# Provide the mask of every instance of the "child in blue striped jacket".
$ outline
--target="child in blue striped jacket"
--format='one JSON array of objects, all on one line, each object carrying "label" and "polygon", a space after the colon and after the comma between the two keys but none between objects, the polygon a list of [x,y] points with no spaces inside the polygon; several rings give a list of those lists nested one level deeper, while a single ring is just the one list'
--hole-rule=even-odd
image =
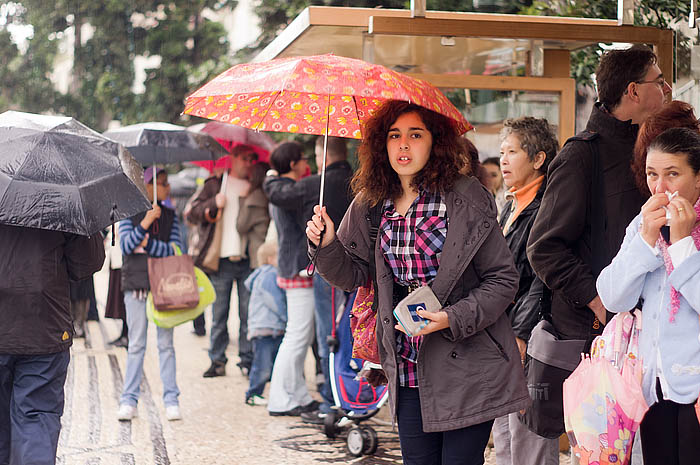
[{"label": "child in blue striped jacket", "polygon": [[[172,243],[182,248],[179,222],[174,211],[163,204],[170,191],[167,172],[160,168],[156,173],[156,181],[157,201],[150,210],[120,222],[119,227],[120,247],[123,254],[122,279],[128,329],[128,352],[123,389],[120,400],[118,419],[122,421],[130,421],[136,414],[136,407],[139,398],[147,336],[146,298],[150,287],[148,277],[147,257],[166,257],[174,254]],[[167,420],[181,420],[178,401],[179,391],[176,381],[176,366],[173,342],[173,329],[157,327],[157,334],[160,365],[160,374],[163,385],[163,396]],[[143,172],[149,198],[153,198],[153,168],[149,167]]]}]

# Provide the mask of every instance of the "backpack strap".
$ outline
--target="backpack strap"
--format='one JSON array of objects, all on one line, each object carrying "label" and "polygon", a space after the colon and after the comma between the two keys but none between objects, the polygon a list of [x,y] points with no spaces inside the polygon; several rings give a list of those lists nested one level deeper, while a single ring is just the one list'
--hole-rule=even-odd
[{"label": "backpack strap", "polygon": [[[607,264],[603,263],[606,248],[606,222],[605,189],[598,141],[599,133],[593,131],[585,130],[566,140],[564,146],[577,142],[583,142],[587,144],[591,152],[591,199],[589,212],[591,220],[592,259],[590,265],[596,277]],[[551,322],[551,290],[544,285],[543,293],[540,298],[541,308],[541,317]]]},{"label": "backpack strap", "polygon": [[607,254],[606,239],[607,220],[605,200],[605,189],[602,165],[598,141],[599,135],[597,132],[589,131],[584,131],[567,140],[566,144],[576,141],[581,141],[587,143],[591,152],[591,199],[590,206],[592,257],[590,265],[594,275],[596,278],[607,264],[605,258]]}]

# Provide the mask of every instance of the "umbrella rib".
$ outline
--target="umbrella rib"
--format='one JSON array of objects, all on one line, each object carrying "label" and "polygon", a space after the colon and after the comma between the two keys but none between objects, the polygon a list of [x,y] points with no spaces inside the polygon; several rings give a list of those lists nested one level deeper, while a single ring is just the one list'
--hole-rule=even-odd
[{"label": "umbrella rib", "polygon": [[271,101],[267,108],[262,115],[257,125],[256,126],[255,131],[258,132],[260,131],[260,126],[263,122],[263,121],[269,112],[270,109],[274,103],[279,97],[284,90],[280,90],[282,91],[278,91],[274,98]]},{"label": "umbrella rib", "polygon": [[362,130],[363,129],[362,126],[361,120],[358,113],[357,112],[358,107],[357,102],[355,95],[352,95],[352,98],[355,106],[355,110],[358,121],[358,126],[360,133],[360,139],[363,139]]}]

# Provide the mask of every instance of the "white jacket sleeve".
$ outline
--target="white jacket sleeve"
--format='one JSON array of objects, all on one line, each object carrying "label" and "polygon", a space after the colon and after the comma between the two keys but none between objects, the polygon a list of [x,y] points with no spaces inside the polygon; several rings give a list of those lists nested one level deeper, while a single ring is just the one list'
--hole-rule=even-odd
[{"label": "white jacket sleeve", "polygon": [[647,275],[663,265],[663,259],[648,246],[639,233],[639,215],[627,228],[625,237],[619,252],[610,264],[602,271],[597,280],[597,291],[606,309],[614,313],[628,311],[636,305],[642,293]]}]

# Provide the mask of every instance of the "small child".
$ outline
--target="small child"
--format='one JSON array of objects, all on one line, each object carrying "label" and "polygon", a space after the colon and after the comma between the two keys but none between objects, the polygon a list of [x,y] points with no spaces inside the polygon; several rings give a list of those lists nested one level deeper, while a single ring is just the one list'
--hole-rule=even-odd
[{"label": "small child", "polygon": [[265,385],[270,379],[275,359],[284,334],[287,321],[286,292],[277,286],[277,244],[273,242],[266,242],[259,247],[257,255],[259,265],[245,281],[245,286],[251,291],[248,319],[248,339],[252,342],[254,357],[249,375],[250,383],[245,400],[248,405],[266,405],[267,401],[262,395]]}]

